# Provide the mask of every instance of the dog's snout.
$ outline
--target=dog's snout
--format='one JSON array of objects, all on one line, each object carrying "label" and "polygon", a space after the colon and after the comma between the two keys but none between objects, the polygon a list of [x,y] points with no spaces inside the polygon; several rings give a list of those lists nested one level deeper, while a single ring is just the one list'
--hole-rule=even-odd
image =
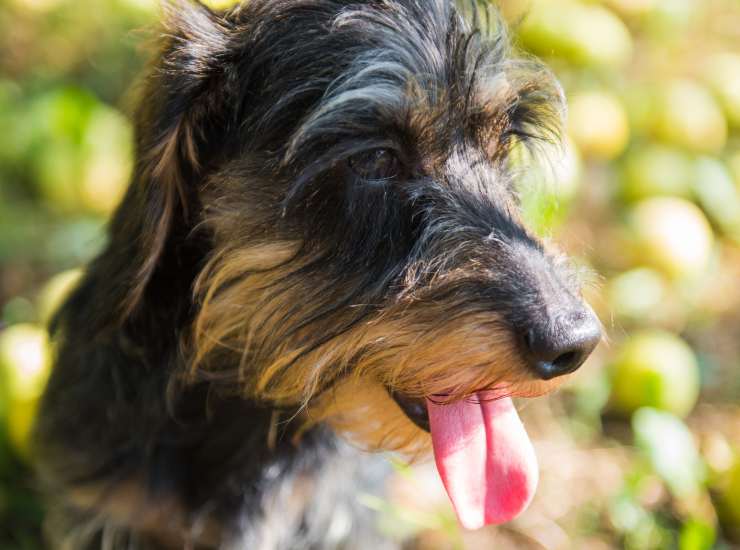
[{"label": "dog's snout", "polygon": [[597,345],[601,338],[601,330],[600,325],[593,313],[582,306],[564,315],[561,315],[554,319],[543,319],[532,324],[526,331],[524,335],[525,354],[533,371],[538,377],[547,380],[573,372],[581,366]]}]

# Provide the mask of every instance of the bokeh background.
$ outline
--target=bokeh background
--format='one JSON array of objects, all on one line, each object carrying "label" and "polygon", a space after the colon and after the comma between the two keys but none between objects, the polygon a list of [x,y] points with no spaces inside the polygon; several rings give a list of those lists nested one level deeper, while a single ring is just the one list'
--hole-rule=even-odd
[{"label": "bokeh background", "polygon": [[[570,106],[568,139],[559,160],[523,174],[525,212],[537,229],[573,255],[589,274],[586,292],[610,336],[564,390],[553,396],[520,404],[541,462],[539,495],[527,513],[509,525],[468,534],[459,532],[432,466],[398,464],[387,502],[364,497],[368,507],[380,510],[384,529],[394,536],[414,538],[408,547],[419,550],[508,548],[589,549],[613,548],[702,550],[740,547],[740,46],[740,0],[500,0],[518,47],[545,59],[563,83]],[[28,429],[49,368],[49,347],[43,326],[84,265],[105,242],[104,222],[124,190],[131,167],[130,90],[143,65],[158,12],[155,0],[0,0],[0,549],[39,550],[42,511],[29,470]]]}]

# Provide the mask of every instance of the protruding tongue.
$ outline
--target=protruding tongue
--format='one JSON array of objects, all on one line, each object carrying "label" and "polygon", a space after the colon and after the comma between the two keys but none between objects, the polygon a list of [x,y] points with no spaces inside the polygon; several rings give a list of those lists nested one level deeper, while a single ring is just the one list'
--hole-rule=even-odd
[{"label": "protruding tongue", "polygon": [[493,399],[489,393],[481,392],[469,400],[446,404],[437,404],[427,399],[427,406],[436,465],[460,522],[466,529],[476,529],[488,524],[500,524],[515,518],[528,506],[534,494],[538,480],[538,469],[535,453],[522,423],[510,398]]}]

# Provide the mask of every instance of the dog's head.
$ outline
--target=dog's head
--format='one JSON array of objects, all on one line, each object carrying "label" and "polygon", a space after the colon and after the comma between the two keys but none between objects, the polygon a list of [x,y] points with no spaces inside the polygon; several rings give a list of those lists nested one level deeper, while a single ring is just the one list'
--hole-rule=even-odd
[{"label": "dog's head", "polygon": [[[473,1],[459,7],[449,0],[250,0],[223,14],[194,3],[175,4],[163,50],[147,86],[138,121],[139,172],[127,199],[144,209],[141,244],[133,258],[139,267],[125,303],[135,312],[163,258],[191,234],[205,235],[208,243],[195,284],[195,317],[186,342],[193,379],[210,379],[217,389],[295,411],[310,422],[326,420],[368,446],[407,449],[432,437],[441,473],[466,525],[508,519],[532,494],[531,456],[508,397],[544,394],[583,363],[600,338],[599,324],[581,298],[577,282],[561,257],[551,253],[522,223],[512,170],[511,151],[557,141],[564,106],[559,87],[550,74],[534,61],[512,58],[501,21]],[[507,480],[506,487],[475,493],[454,461],[471,470],[493,468]],[[463,502],[472,491],[476,505]]]}]

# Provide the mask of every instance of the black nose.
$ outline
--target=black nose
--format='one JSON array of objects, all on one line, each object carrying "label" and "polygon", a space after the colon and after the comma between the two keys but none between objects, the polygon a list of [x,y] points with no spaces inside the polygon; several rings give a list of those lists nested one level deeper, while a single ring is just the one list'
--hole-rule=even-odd
[{"label": "black nose", "polygon": [[535,374],[542,379],[547,380],[570,373],[579,368],[594,349],[601,338],[601,329],[599,323],[591,311],[580,309],[559,316],[554,320],[542,320],[533,324],[527,331],[524,338],[527,358]]}]

